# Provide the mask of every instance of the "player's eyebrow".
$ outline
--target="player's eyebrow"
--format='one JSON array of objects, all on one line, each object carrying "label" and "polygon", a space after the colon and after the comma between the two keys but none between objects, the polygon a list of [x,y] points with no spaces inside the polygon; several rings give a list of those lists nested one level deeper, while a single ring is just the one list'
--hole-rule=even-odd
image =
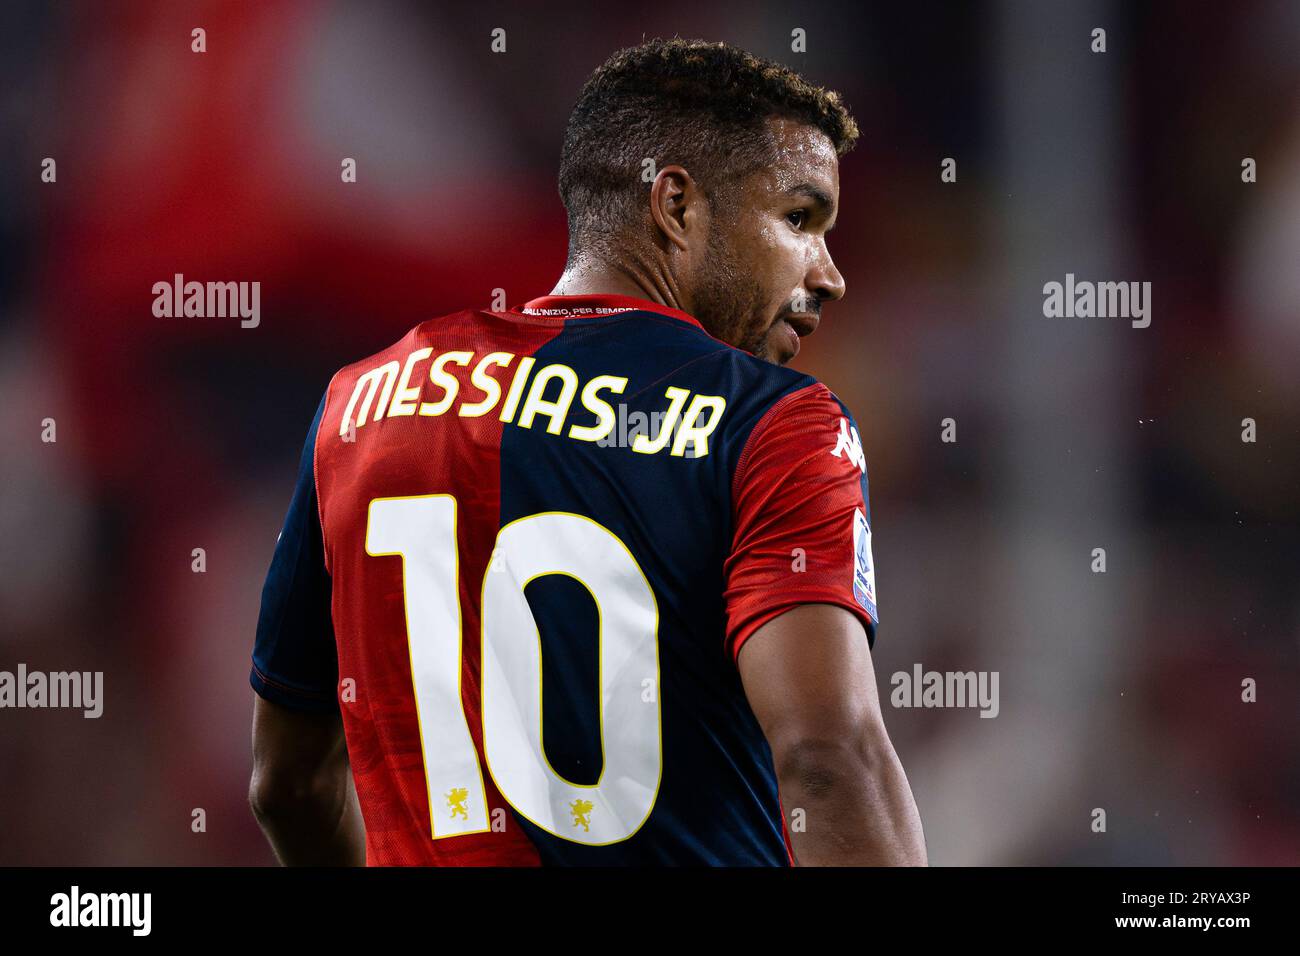
[{"label": "player's eyebrow", "polygon": [[[822,188],[812,183],[804,182],[790,188],[786,194],[790,196],[804,196],[812,200],[819,216],[829,219],[835,207],[834,199]],[[828,232],[835,227],[833,222],[826,230]]]}]

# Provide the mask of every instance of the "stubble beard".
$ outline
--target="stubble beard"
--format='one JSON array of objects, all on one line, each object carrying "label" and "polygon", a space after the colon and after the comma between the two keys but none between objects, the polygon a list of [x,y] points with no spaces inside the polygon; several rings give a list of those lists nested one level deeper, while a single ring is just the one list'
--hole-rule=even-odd
[{"label": "stubble beard", "polygon": [[764,296],[760,284],[746,269],[718,230],[710,234],[706,249],[707,257],[701,269],[693,297],[694,315],[710,334],[763,360],[774,362],[767,341],[770,324],[762,314]]}]

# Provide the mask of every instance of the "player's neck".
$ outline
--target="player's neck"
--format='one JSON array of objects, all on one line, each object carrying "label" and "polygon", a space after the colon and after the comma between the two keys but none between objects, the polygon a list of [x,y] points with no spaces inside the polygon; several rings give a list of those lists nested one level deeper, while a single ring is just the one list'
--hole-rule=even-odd
[{"label": "player's neck", "polygon": [[577,263],[565,270],[550,293],[554,295],[627,295],[686,311],[674,283],[664,277],[651,274],[633,266],[589,260]]}]

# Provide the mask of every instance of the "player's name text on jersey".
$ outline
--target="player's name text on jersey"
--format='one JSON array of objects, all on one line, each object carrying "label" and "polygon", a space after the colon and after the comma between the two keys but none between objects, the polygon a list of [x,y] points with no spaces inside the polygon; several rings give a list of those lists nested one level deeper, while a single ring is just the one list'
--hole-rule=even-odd
[{"label": "player's name text on jersey", "polygon": [[19,663],[15,672],[0,669],[0,708],[27,709],[54,708],[58,709],[69,708],[82,709],[84,718],[99,718],[103,712],[103,672],[55,672],[29,671],[24,663]]},{"label": "player's name text on jersey", "polygon": [[260,323],[260,281],[194,282],[186,282],[182,274],[176,273],[172,282],[160,281],[152,286],[154,296],[153,315],[159,318],[214,318],[239,317],[241,328],[256,328]]},{"label": "player's name text on jersey", "polygon": [[[599,446],[625,448],[631,447],[639,440],[654,442],[662,435],[671,434],[673,429],[680,431],[684,420],[679,414],[672,423],[668,421],[669,415],[668,410],[647,412],[637,409],[630,409],[624,402],[616,405],[616,425],[594,442]],[[697,457],[696,443],[692,442],[685,448],[684,457]],[[703,454],[707,454],[707,442],[700,446],[704,449]],[[670,430],[665,433],[665,426]]]},{"label": "player's name text on jersey", "polygon": [[944,672],[924,671],[920,663],[915,663],[912,672],[900,671],[891,675],[891,704],[897,708],[980,708],[980,718],[995,718],[1000,711],[999,694],[999,671]]},{"label": "player's name text on jersey", "polygon": [[[582,383],[576,370],[560,362],[537,366],[535,357],[495,351],[481,357],[470,351],[448,351],[435,356],[431,347],[414,350],[401,362],[394,359],[359,376],[336,429],[343,440],[354,440],[356,432],[368,422],[411,416],[438,417],[452,411],[462,417],[480,417],[495,413],[501,422],[527,429],[542,427],[549,434],[602,445],[626,445],[639,454],[654,454],[667,450],[671,456],[699,458],[709,454],[709,438],[717,428],[727,405],[724,396],[696,394],[684,388],[669,385],[662,391],[668,407],[661,411],[617,414],[606,396],[622,395],[628,384],[627,377],[599,374]],[[468,372],[468,393],[462,394],[462,380],[452,369]],[[509,384],[494,375],[497,369],[508,370]]]}]

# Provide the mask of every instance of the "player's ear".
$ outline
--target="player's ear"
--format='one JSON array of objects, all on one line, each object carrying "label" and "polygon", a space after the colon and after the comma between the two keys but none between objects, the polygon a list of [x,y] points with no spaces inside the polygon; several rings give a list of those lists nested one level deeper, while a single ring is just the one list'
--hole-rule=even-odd
[{"label": "player's ear", "polygon": [[705,198],[698,185],[684,168],[678,165],[668,165],[659,170],[652,184],[650,199],[651,213],[656,224],[668,241],[683,251],[688,250],[688,236],[697,232],[702,224],[699,219],[702,214],[707,215],[704,208]]}]

